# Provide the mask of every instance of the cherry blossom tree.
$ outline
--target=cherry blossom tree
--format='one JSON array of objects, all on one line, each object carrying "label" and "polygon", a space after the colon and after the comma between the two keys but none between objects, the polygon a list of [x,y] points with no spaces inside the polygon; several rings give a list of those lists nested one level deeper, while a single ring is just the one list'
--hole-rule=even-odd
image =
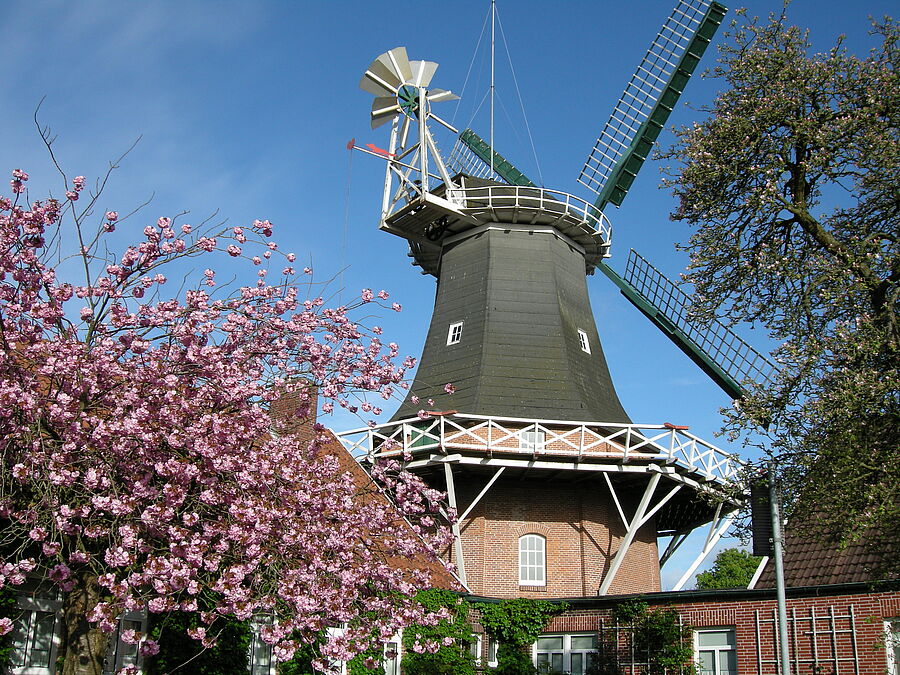
[{"label": "cherry blossom tree", "polygon": [[[116,240],[140,215],[99,214],[98,198],[109,174],[88,191],[82,175],[66,181],[65,199],[28,200],[26,171],[12,171],[11,196],[0,198],[0,446],[3,464],[0,485],[0,586],[17,586],[29,576],[45,577],[61,591],[63,622],[61,654],[64,675],[101,673],[110,634],[122,612],[146,607],[151,612],[198,611],[203,625],[192,636],[210,644],[220,618],[258,619],[277,659],[288,659],[301,642],[317,640],[327,627],[346,626],[321,648],[322,659],[347,659],[409,624],[440,620],[412,600],[416,591],[430,584],[430,572],[449,536],[437,519],[441,496],[395,465],[377,465],[365,481],[344,469],[323,427],[315,425],[312,442],[298,432],[298,422],[311,417],[318,396],[325,411],[337,406],[379,414],[378,406],[364,398],[390,399],[412,361],[396,365],[397,345],[382,345],[377,327],[369,331],[351,318],[354,310],[371,302],[386,305],[387,294],[365,290],[354,305],[327,309],[321,297],[302,297],[293,254],[283,254],[271,238],[273,226],[268,220],[214,232],[164,216],[143,228],[138,241],[116,248]],[[231,291],[217,287],[213,259],[251,267],[254,282]],[[206,270],[169,298],[167,274],[186,268]],[[149,655],[159,647],[146,637],[127,631],[124,637]],[[270,414],[269,404],[284,397],[292,403],[286,420]],[[424,564],[397,566],[397,559],[416,560]]]}]

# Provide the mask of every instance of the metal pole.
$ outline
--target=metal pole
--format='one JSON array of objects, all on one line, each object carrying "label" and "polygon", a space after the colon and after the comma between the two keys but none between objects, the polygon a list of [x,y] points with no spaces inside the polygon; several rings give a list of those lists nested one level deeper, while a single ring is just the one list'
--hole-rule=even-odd
[{"label": "metal pole", "polygon": [[781,675],[790,675],[790,648],[788,638],[785,589],[783,563],[783,553],[781,523],[781,514],[780,493],[776,487],[776,465],[773,459],[769,465],[769,479],[770,501],[772,516],[772,527],[777,599],[778,631],[780,646]]},{"label": "metal pole", "polygon": [[491,5],[491,71],[490,94],[490,147],[491,151],[490,160],[490,169],[493,174],[494,168],[494,100],[495,78],[495,30],[496,8],[496,1],[492,0]]}]

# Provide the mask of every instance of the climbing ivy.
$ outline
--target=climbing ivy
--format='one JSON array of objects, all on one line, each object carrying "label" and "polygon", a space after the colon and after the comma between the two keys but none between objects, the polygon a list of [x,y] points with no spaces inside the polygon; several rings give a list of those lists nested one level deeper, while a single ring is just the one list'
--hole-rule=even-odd
[{"label": "climbing ivy", "polygon": [[[446,607],[450,615],[433,626],[414,625],[404,630],[403,642],[404,650],[402,665],[405,675],[474,675],[475,671],[474,658],[470,652],[469,647],[472,640],[469,618],[470,604],[453,592],[439,589],[428,589],[418,593],[415,599],[430,612],[436,612]],[[429,643],[440,645],[436,652],[417,653],[414,649],[416,644]]]},{"label": "climbing ivy", "polygon": [[499,642],[496,673],[500,675],[534,675],[537,671],[532,662],[528,650],[553,617],[565,611],[569,605],[565,603],[520,598],[493,603],[482,603],[478,605],[481,616],[481,622],[487,633]]}]

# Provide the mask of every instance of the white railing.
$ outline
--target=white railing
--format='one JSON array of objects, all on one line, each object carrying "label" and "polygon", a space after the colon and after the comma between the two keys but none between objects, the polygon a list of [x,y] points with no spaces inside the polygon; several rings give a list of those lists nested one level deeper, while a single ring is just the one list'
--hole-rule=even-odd
[{"label": "white railing", "polygon": [[608,245],[611,241],[612,228],[609,219],[590,203],[573,195],[559,191],[527,186],[494,185],[490,186],[456,188],[448,198],[456,204],[462,213],[475,216],[497,211],[518,214],[516,221],[503,220],[502,222],[522,222],[548,224],[557,224],[564,221],[576,227],[589,236],[599,236]]},{"label": "white railing", "polygon": [[617,463],[660,463],[679,467],[704,480],[730,484],[738,481],[743,464],[739,459],[681,428],[670,425],[652,425],[523,419],[454,413],[422,419],[414,418],[341,432],[336,435],[352,454],[367,454],[370,458],[391,457],[408,461],[419,456],[452,451],[478,451],[492,457],[525,454],[535,459],[589,461],[607,460]]}]

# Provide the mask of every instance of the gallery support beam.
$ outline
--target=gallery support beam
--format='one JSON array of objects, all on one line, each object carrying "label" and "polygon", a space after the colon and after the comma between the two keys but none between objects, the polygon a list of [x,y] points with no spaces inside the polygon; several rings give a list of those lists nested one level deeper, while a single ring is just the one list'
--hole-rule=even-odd
[{"label": "gallery support beam", "polygon": [[[627,524],[625,535],[598,590],[598,595],[606,595],[609,590],[633,540],[639,530],[681,489],[681,485],[677,485],[673,488],[650,509],[651,502],[662,475],[661,473],[654,473],[649,479],[640,502],[633,517]],[[613,498],[617,499],[614,491]]]},{"label": "gallery support beam", "polygon": [[[464,586],[468,585],[465,569],[462,543],[459,524],[460,520],[457,518],[452,524],[451,529],[454,540],[454,555],[459,577]],[[452,468],[450,463],[444,463],[444,471],[449,505],[455,512],[457,508],[457,503]]]},{"label": "gallery support beam", "polygon": [[736,517],[738,511],[731,511],[723,515],[722,512],[722,504],[720,503],[716,512],[716,516],[711,523],[704,546],[697,556],[672,589],[674,591],[681,590],[684,585],[694,574],[697,569],[713,550],[715,546],[724,534],[730,528]]}]

